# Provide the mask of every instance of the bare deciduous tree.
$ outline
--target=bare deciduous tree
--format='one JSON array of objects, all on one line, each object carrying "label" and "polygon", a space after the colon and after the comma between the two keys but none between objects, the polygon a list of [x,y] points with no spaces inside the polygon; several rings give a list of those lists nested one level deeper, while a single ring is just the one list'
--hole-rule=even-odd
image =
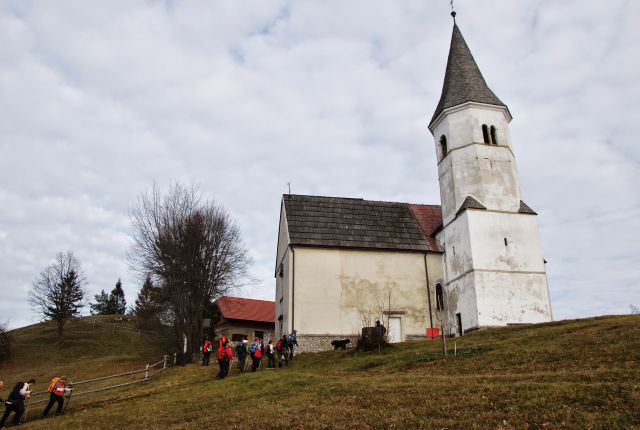
[{"label": "bare deciduous tree", "polygon": [[41,313],[45,320],[52,320],[56,322],[58,331],[58,343],[64,346],[64,326],[67,320],[79,314],[79,310],[84,306],[84,299],[86,280],[83,274],[78,260],[70,250],[65,253],[60,252],[56,255],[55,262],[43,270],[33,284],[30,292],[29,301],[33,308]]},{"label": "bare deciduous tree", "polygon": [[[382,291],[377,289],[370,290],[370,298],[373,299],[373,305],[367,306],[360,304],[357,308],[362,325],[361,333],[357,334],[358,340],[357,348],[365,350],[370,350],[376,348],[380,351],[380,348],[385,346],[390,343],[390,335],[388,330],[391,311],[396,308],[396,303],[391,288],[387,287],[386,291]],[[375,325],[378,320],[382,325],[381,329]]]},{"label": "bare deciduous tree", "polygon": [[140,196],[130,215],[134,236],[134,244],[129,254],[130,263],[133,269],[144,275],[151,274],[155,285],[160,289],[156,299],[171,312],[176,344],[182,350],[183,335],[187,341],[187,353],[184,361],[191,361],[191,353],[198,344],[202,328],[202,318],[206,304],[238,287],[246,278],[249,258],[242,244],[239,228],[224,208],[212,201],[202,199],[195,188],[187,188],[175,183],[164,196],[155,185],[151,192],[146,192]]},{"label": "bare deciduous tree", "polygon": [[441,333],[440,332],[442,343],[442,351],[444,356],[447,357],[446,337],[450,328],[448,311],[445,300],[443,306],[438,306],[435,311],[436,321],[438,322]]}]

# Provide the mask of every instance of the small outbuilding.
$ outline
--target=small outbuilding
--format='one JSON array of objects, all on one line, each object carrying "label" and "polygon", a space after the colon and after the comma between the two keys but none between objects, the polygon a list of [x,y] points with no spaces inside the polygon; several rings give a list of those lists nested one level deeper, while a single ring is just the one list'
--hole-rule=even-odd
[{"label": "small outbuilding", "polygon": [[216,337],[224,335],[233,341],[240,341],[243,339],[252,339],[256,337],[267,341],[274,336],[274,328],[275,302],[271,301],[234,297],[224,296],[213,302],[214,308],[212,319],[213,323],[213,329]]}]

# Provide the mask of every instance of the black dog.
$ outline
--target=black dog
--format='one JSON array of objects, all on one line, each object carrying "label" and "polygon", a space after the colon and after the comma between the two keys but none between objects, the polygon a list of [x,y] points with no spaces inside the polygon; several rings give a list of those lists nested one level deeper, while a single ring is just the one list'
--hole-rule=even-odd
[{"label": "black dog", "polygon": [[350,339],[344,339],[342,340],[335,340],[331,342],[332,346],[334,346],[334,350],[341,349],[346,350],[347,345],[350,343]]}]

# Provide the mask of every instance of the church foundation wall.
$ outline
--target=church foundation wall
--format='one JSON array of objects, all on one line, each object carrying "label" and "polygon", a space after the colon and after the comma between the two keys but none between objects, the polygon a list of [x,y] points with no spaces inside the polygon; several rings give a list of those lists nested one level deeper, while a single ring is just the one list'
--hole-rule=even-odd
[{"label": "church foundation wall", "polygon": [[297,337],[298,347],[295,353],[318,352],[332,350],[335,348],[330,344],[334,340],[350,339],[350,342],[347,346],[348,349],[356,347],[358,336],[350,335],[334,335],[330,334],[324,335],[302,335],[298,334]]}]

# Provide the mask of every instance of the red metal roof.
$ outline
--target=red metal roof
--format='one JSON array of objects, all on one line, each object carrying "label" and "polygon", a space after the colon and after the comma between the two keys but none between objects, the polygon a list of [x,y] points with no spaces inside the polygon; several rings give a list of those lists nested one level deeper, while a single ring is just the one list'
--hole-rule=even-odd
[{"label": "red metal roof", "polygon": [[408,204],[412,213],[417,221],[426,238],[429,242],[432,249],[442,251],[434,237],[436,230],[442,226],[442,217],[441,206],[437,205]]},{"label": "red metal roof", "polygon": [[251,321],[275,323],[275,301],[270,301],[224,296],[214,302],[220,310],[223,319],[230,319]]}]

